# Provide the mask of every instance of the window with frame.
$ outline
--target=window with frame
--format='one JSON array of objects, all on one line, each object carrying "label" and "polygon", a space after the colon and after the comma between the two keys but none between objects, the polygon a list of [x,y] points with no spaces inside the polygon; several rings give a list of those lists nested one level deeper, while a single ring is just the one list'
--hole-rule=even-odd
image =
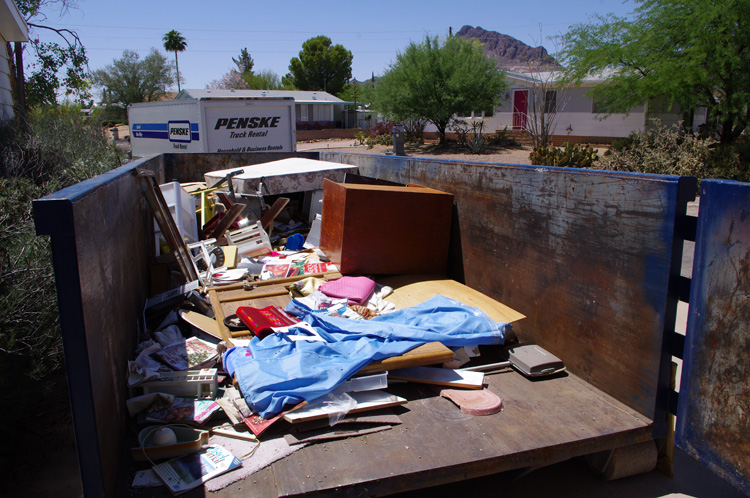
[{"label": "window with frame", "polygon": [[544,113],[549,114],[556,113],[556,108],[557,94],[556,90],[547,90],[545,93],[544,109]]}]

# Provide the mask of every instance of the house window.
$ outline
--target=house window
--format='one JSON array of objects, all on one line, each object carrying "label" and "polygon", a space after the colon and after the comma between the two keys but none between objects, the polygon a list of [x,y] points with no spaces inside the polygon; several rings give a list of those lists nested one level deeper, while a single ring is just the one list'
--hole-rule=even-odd
[{"label": "house window", "polygon": [[557,92],[554,90],[547,90],[545,94],[544,113],[548,114],[552,114],[556,113],[556,108]]},{"label": "house window", "polygon": [[465,111],[460,111],[456,113],[456,118],[475,119],[481,119],[485,117],[493,116],[494,112],[494,109],[491,109],[483,111],[481,110]]},{"label": "house window", "polygon": [[307,104],[297,104],[296,107],[296,113],[297,121],[301,121],[303,122],[308,120],[308,116],[307,109],[308,109]]}]

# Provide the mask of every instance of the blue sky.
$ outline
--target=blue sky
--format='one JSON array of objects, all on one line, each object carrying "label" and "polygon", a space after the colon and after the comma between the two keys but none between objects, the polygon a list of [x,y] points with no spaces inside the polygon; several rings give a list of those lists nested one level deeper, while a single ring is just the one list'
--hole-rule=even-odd
[{"label": "blue sky", "polygon": [[[234,67],[232,60],[245,46],[255,61],[254,70],[270,69],[281,76],[287,73],[290,59],[297,56],[305,39],[324,34],[353,53],[353,76],[360,80],[383,73],[410,41],[420,41],[427,35],[445,37],[452,26],[454,34],[465,24],[510,35],[532,46],[541,44],[554,53],[554,43],[547,38],[566,32],[570,25],[587,21],[593,13],[626,15],[634,9],[635,3],[616,0],[577,0],[475,1],[469,2],[436,0],[425,2],[383,0],[378,1],[314,2],[307,1],[213,2],[185,0],[178,2],[131,0],[120,2],[105,0],[79,0],[77,8],[60,17],[57,12],[48,12],[47,25],[76,30],[87,50],[90,70],[100,69],[120,57],[125,49],[135,50],[144,57],[153,46],[163,52],[162,36],[172,28],[181,32],[188,42],[187,50],[178,56],[183,88],[202,88]],[[38,30],[43,39],[53,38]]]}]

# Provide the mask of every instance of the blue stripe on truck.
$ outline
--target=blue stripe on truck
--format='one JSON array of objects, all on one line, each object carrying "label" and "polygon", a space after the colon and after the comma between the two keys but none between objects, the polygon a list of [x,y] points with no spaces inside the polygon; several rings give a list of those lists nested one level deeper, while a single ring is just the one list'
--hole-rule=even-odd
[{"label": "blue stripe on truck", "polygon": [[[132,126],[132,133],[134,137],[142,138],[163,139],[169,140],[168,123],[137,123]],[[190,123],[191,135],[191,141],[199,141],[200,138],[199,127],[198,123]]]}]

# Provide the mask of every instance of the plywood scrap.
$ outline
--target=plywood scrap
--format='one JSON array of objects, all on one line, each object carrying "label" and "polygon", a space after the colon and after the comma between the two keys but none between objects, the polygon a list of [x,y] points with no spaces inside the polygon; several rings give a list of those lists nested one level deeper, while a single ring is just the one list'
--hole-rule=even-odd
[{"label": "plywood scrap", "polygon": [[467,414],[479,416],[494,414],[502,410],[502,400],[488,389],[467,391],[469,390],[445,389],[441,390],[440,395],[445,398],[449,399],[459,406],[462,412]]},{"label": "plywood scrap", "polygon": [[414,367],[390,371],[388,375],[389,379],[406,381],[471,389],[482,389],[484,382],[484,374],[480,372],[462,371],[441,368],[427,367]]}]

